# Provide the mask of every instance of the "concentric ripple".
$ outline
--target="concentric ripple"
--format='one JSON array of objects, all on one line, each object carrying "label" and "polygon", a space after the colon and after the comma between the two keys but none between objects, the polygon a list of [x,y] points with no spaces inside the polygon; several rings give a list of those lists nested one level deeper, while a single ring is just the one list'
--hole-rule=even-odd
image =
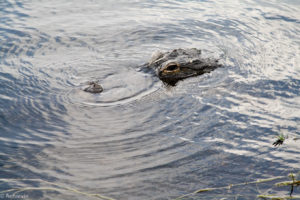
[{"label": "concentric ripple", "polygon": [[[190,192],[203,188],[211,188],[250,182],[263,178],[285,177],[289,172],[299,172],[299,123],[300,119],[299,90],[300,86],[299,27],[299,3],[295,1],[261,1],[257,0],[237,1],[159,1],[155,0],[137,1],[102,1],[58,0],[24,1],[2,0],[0,6],[0,197],[7,195],[20,194],[29,199],[92,199],[96,196],[114,199],[172,199],[188,194],[185,199],[254,199],[261,193],[289,196],[289,190],[272,187],[274,182],[252,185],[241,185],[228,189],[195,194]],[[139,67],[147,62],[154,51],[193,47],[203,49],[203,56],[218,58],[223,66],[210,73],[180,81],[175,87],[168,87],[152,74],[144,72]],[[88,81],[99,81],[105,90],[99,94],[91,94],[83,91]],[[280,132],[288,136],[283,145],[275,148],[272,144]]]}]

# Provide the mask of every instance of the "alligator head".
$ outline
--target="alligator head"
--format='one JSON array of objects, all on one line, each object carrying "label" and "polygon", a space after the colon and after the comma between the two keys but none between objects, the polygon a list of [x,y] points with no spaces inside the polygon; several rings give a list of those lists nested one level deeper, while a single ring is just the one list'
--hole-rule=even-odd
[{"label": "alligator head", "polygon": [[[172,51],[168,52],[158,52],[154,53],[150,61],[144,65],[148,69],[154,69],[158,77],[164,82],[170,85],[174,85],[180,80],[190,77],[199,75],[210,72],[216,68],[221,66],[216,59],[204,58],[201,57],[201,50],[194,48],[189,49],[176,49]],[[83,90],[91,93],[101,93],[103,90],[102,86],[96,81],[88,82],[88,87]]]},{"label": "alligator head", "polygon": [[170,85],[175,85],[178,81],[186,78],[203,74],[211,71],[221,66],[216,59],[205,58],[201,58],[201,50],[194,48],[189,49],[176,49],[172,51],[163,53],[159,52],[154,53],[149,63],[148,62],[148,67],[154,69],[158,77],[164,82]]}]

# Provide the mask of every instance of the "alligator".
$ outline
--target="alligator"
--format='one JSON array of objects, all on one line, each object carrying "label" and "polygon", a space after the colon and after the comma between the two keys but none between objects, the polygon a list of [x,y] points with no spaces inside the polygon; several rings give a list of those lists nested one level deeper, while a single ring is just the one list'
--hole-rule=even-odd
[{"label": "alligator", "polygon": [[[149,62],[143,65],[142,64],[142,68],[148,70],[149,69],[154,72],[158,77],[161,80],[168,85],[175,86],[178,81],[186,78],[200,75],[206,73],[210,72],[215,69],[221,66],[218,62],[218,59],[206,58],[201,58],[201,50],[194,48],[189,49],[175,49],[171,51],[163,52],[158,51],[153,54]],[[104,90],[98,82],[93,81],[90,82],[88,87],[83,90],[91,93],[99,93]]]}]

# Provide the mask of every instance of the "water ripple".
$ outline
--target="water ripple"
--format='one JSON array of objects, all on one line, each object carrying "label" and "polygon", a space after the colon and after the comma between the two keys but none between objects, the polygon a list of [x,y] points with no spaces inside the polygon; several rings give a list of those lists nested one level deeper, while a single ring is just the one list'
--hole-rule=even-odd
[{"label": "water ripple", "polygon": [[[299,34],[298,3],[254,0],[234,2],[190,1],[124,1],[113,2],[104,0],[100,2],[62,1],[14,1],[6,0],[0,2],[0,125],[0,174],[5,178],[36,178],[35,182],[16,180],[8,183],[1,181],[1,191],[13,188],[48,186],[46,181],[53,181],[66,187],[94,193],[101,193],[119,199],[170,199],[203,188],[220,186],[287,174],[287,170],[294,169],[299,170],[299,141],[293,139],[299,136],[299,74]],[[174,87],[164,86],[154,74],[142,72],[139,67],[148,60],[154,50],[167,50],[179,48],[197,47],[203,50],[203,56],[217,58],[224,67],[207,74],[181,81]],[[31,199],[82,199],[82,197],[67,191],[48,192],[38,191],[27,191]],[[234,198],[255,199],[258,193],[257,189],[249,185],[242,190],[234,189],[222,191],[222,198]],[[87,82],[98,80],[105,90],[100,94],[90,94],[82,91]],[[281,147],[273,148],[272,142],[280,132],[290,135]],[[215,199],[217,194],[196,194],[192,199]],[[261,185],[260,191],[278,192]]]}]

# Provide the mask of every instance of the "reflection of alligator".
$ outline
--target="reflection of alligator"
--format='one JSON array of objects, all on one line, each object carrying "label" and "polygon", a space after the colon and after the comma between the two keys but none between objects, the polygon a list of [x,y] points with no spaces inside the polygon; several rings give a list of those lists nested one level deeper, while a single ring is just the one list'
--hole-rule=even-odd
[{"label": "reflection of alligator", "polygon": [[[148,69],[153,69],[158,77],[164,82],[170,85],[174,86],[178,81],[186,78],[203,74],[211,71],[221,66],[216,59],[205,58],[201,58],[201,50],[194,48],[189,49],[176,49],[172,51],[168,52],[155,52],[152,56],[150,61],[144,65]],[[91,93],[99,93],[103,91],[102,87],[96,82],[90,82],[88,87],[83,90]]]}]

